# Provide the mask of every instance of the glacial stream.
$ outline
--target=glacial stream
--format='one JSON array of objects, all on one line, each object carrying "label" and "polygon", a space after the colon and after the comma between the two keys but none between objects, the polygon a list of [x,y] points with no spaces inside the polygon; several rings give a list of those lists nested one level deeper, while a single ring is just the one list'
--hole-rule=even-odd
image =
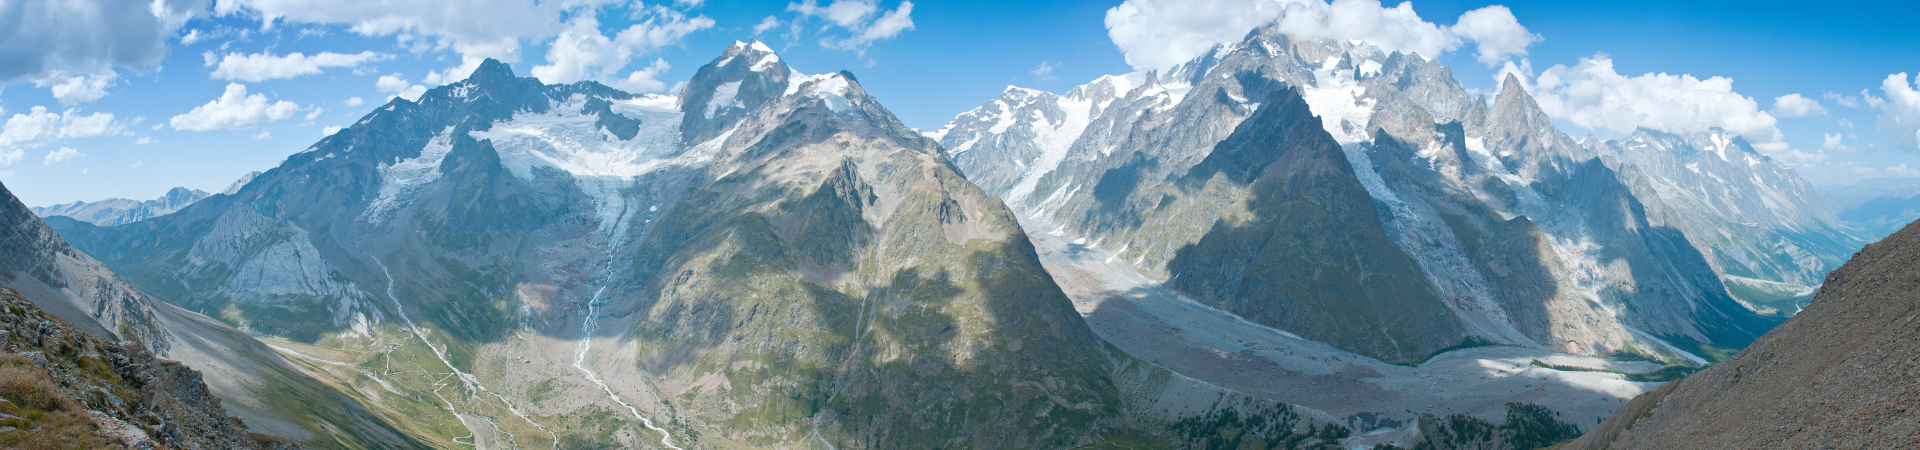
[{"label": "glacial stream", "polygon": [[672,444],[670,432],[656,425],[611,389],[598,375],[585,364],[585,359],[591,347],[591,340],[597,328],[596,307],[602,292],[606,289],[605,285],[597,289],[587,303],[587,310],[582,326],[582,338],[578,341],[576,355],[573,366],[584,374],[588,380],[600,388],[615,402],[624,407],[647,428],[662,434],[661,444],[669,449],[684,450]]},{"label": "glacial stream", "polygon": [[[389,270],[379,258],[361,249],[382,271],[387,281],[386,294],[397,314],[406,326],[408,332],[414,335],[421,343],[429,348],[432,352],[470,392],[475,390],[489,394],[498,399],[507,410],[536,428],[546,432],[551,436],[556,448],[558,443],[557,434],[531,419],[503,396],[489,389],[475,377],[455,367],[447,358],[443,349],[435,346],[428,340],[425,334],[410,318],[394,292],[395,281]],[[511,432],[500,428],[489,418],[475,415],[487,420],[498,431],[507,435],[509,441],[515,449],[519,449],[516,436]],[[448,405],[450,410],[454,410],[450,401],[441,397]],[[464,443],[456,441],[454,442],[479,447],[478,443]]]}]

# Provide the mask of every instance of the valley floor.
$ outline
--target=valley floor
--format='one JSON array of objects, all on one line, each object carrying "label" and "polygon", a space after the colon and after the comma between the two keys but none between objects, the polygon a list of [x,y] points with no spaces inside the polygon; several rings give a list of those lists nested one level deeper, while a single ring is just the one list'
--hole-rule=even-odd
[{"label": "valley floor", "polygon": [[1349,446],[1394,442],[1404,446],[1417,440],[1419,417],[1462,413],[1498,423],[1505,420],[1507,402],[1533,403],[1559,411],[1561,420],[1589,429],[1618,406],[1661,383],[1628,381],[1619,373],[1553,370],[1534,364],[1602,369],[1635,374],[1659,370],[1662,365],[1640,361],[1618,361],[1512,346],[1475,347],[1444,352],[1414,367],[1389,364],[1242,319],[1234,314],[1195,302],[1151,279],[1107,251],[1063,235],[1030,235],[1044,264],[1097,334],[1131,355],[1186,376],[1229,389],[1314,410],[1354,428],[1356,437],[1344,443]]}]

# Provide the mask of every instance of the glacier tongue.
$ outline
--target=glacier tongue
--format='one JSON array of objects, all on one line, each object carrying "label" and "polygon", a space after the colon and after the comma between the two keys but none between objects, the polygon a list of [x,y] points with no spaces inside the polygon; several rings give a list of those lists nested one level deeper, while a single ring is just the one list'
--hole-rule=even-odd
[{"label": "glacier tongue", "polygon": [[1007,197],[1009,204],[1020,205],[1035,189],[1041,177],[1057,168],[1066,158],[1073,144],[1085,130],[1091,119],[1091,110],[1095,107],[1092,101],[1078,97],[1058,97],[1057,101],[1061,109],[1066,113],[1064,119],[1057,123],[1052,123],[1037,117],[1031,125],[1043,152],[1028,169],[1025,175],[1013,186]]},{"label": "glacier tongue", "polygon": [[631,139],[621,140],[596,125],[597,115],[584,113],[586,97],[577,95],[563,103],[557,103],[546,113],[519,113],[512,120],[495,124],[490,130],[470,132],[473,138],[491,140],[505,167],[515,176],[524,180],[532,180],[534,167],[549,167],[570,174],[578,186],[595,200],[596,214],[613,247],[623,243],[631,219],[641,208],[637,205],[629,207],[627,197],[620,192],[633,186],[636,178],[670,165],[700,164],[678,157],[681,147],[679,127],[681,113],[661,105],[671,105],[671,97],[655,96],[613,101],[612,112],[639,119],[638,133]]},{"label": "glacier tongue", "polygon": [[1408,201],[1395,194],[1374,168],[1365,144],[1350,143],[1342,145],[1342,149],[1361,184],[1375,201],[1386,206],[1388,214],[1383,221],[1395,245],[1416,261],[1448,305],[1477,334],[1511,344],[1540,348],[1539,344],[1516,329],[1505,310],[1495,301],[1491,283],[1474,263],[1451,229],[1429,205],[1415,197]]}]

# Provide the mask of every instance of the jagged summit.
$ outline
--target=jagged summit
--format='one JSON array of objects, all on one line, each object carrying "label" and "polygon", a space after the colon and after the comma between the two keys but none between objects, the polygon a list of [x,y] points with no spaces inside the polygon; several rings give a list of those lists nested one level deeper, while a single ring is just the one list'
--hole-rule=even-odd
[{"label": "jagged summit", "polygon": [[510,65],[493,58],[487,58],[470,74],[466,81],[475,84],[487,84],[513,80],[517,78]]},{"label": "jagged summit", "polygon": [[[679,97],[680,108],[685,114],[681,119],[682,138],[690,144],[704,142],[720,135],[767,106],[789,97],[797,97],[804,102],[793,107],[821,106],[836,114],[853,108],[868,113],[885,112],[869,98],[852,73],[844,71],[815,75],[804,74],[790,67],[768,47],[756,41],[736,41],[711,62],[698,70]],[[895,121],[889,112],[883,118],[870,114],[865,114],[883,122]]]},{"label": "jagged summit", "polygon": [[1514,92],[1524,95],[1525,93],[1520,80],[1514,72],[1507,73],[1502,82],[1502,89],[1498,96],[1505,97]]},{"label": "jagged summit", "polygon": [[743,118],[767,103],[785,94],[790,79],[798,75],[782,61],[780,57],[758,41],[743,42],[736,41],[711,62],[700,67],[680,95],[680,109],[685,113],[680,126],[686,142],[703,142],[719,135]]},{"label": "jagged summit", "polygon": [[1496,95],[1494,109],[1496,115],[1507,114],[1517,114],[1530,120],[1546,118],[1546,114],[1539,107],[1535,99],[1527,92],[1522,83],[1515,74],[1509,72],[1503,81],[1501,91]]}]

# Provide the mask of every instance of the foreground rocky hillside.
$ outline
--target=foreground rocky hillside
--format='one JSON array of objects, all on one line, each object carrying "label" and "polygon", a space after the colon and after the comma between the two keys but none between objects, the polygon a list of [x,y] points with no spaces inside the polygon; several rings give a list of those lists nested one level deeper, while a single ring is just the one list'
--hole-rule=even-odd
[{"label": "foreground rocky hillside", "polygon": [[1912,356],[1920,351],[1920,328],[1914,321],[1920,313],[1920,273],[1913,270],[1920,253],[1920,227],[1910,226],[1860,251],[1844,265],[1828,275],[1820,291],[1806,309],[1727,361],[1638,397],[1614,412],[1605,422],[1565,448],[1911,448],[1920,445],[1920,416],[1911,411],[1920,401],[1920,363]]},{"label": "foreground rocky hillside", "polygon": [[43,311],[11,289],[0,286],[0,445],[22,448],[57,448],[294,449],[300,447],[286,438],[252,432],[240,418],[230,416],[196,371],[177,362],[158,359],[137,341],[111,342],[87,333],[64,320]]},{"label": "foreground rocky hillside", "polygon": [[[131,342],[159,357],[180,361],[204,376],[207,390],[223,400],[224,409],[245,420],[253,429],[325,448],[352,448],[411,446],[415,443],[391,427],[387,419],[362,407],[360,402],[313,379],[274,354],[269,347],[237,330],[200,315],[154,300],[99,262],[73,248],[0,185],[0,284],[15,289],[19,297],[79,330],[108,342]],[[80,363],[69,355],[46,360],[50,363]]]}]

